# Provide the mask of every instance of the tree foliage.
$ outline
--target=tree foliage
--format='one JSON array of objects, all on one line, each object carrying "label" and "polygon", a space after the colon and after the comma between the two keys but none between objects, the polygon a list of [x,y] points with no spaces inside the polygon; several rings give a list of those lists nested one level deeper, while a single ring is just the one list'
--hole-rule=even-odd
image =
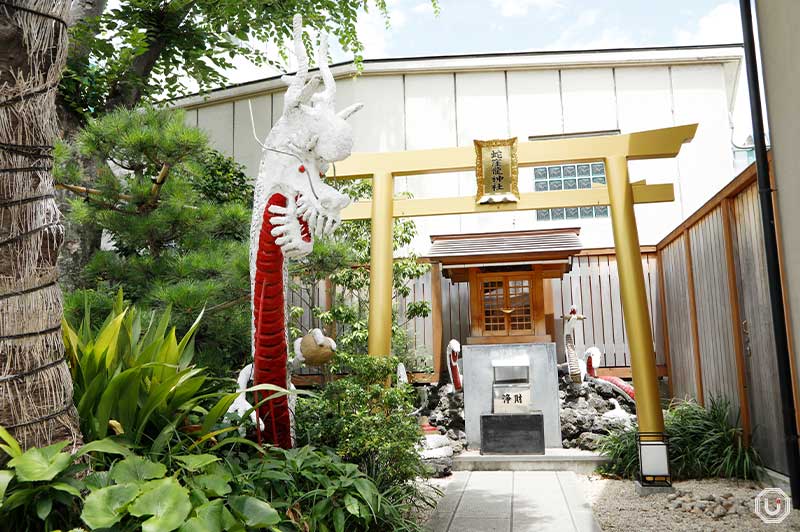
[{"label": "tree foliage", "polygon": [[122,0],[112,8],[103,10],[99,16],[90,16],[78,22],[73,30],[73,48],[61,88],[62,99],[73,112],[82,117],[94,116],[120,106],[131,108],[144,97],[159,96],[173,97],[187,92],[187,82],[191,80],[202,90],[227,84],[223,71],[232,68],[234,57],[245,57],[257,65],[269,62],[266,51],[249,44],[253,42],[269,43],[285,58],[284,41],[291,39],[292,17],[297,13],[301,14],[306,25],[318,31],[334,34],[345,51],[352,51],[358,64],[364,47],[357,37],[356,24],[359,12],[375,9],[389,19],[385,0],[283,0],[277,3],[252,0]]},{"label": "tree foliage", "polygon": [[[110,310],[113,294],[119,287],[138,305],[149,308],[171,308],[180,332],[186,332],[201,308],[207,308],[207,316],[197,334],[198,360],[215,370],[227,373],[243,364],[250,350],[248,247],[250,216],[248,187],[238,188],[247,180],[235,163],[208,148],[204,135],[197,129],[186,126],[181,112],[145,107],[133,111],[119,110],[89,122],[78,136],[75,144],[60,147],[55,172],[63,185],[78,195],[70,200],[70,219],[78,225],[94,226],[106,236],[106,245],[93,253],[85,267],[69,283],[77,289],[66,296],[66,311],[73,319],[81,312],[87,297],[100,308],[99,316]],[[87,182],[74,158],[79,156],[94,161],[110,161],[115,169],[103,167],[96,181]]]},{"label": "tree foliage", "polygon": [[[340,350],[350,354],[367,354],[370,268],[370,244],[371,220],[345,221],[332,237],[316,242],[312,254],[291,265],[291,274],[302,279],[303,283],[293,283],[292,288],[316,318],[331,330],[336,329],[336,340]],[[393,227],[393,249],[396,255],[393,267],[393,317],[392,336],[392,352],[410,368],[422,369],[425,363],[411,347],[412,341],[406,326],[410,320],[430,315],[430,303],[426,301],[405,303],[405,299],[411,294],[412,282],[429,271],[429,265],[418,261],[416,255],[407,249],[417,233],[414,221],[407,219],[395,219]],[[332,184],[355,199],[368,199],[372,193],[370,181],[338,182]],[[324,279],[330,279],[332,300],[329,308],[322,308],[313,297],[313,285]],[[299,325],[302,309],[295,309],[292,334],[297,336],[304,332]]]}]

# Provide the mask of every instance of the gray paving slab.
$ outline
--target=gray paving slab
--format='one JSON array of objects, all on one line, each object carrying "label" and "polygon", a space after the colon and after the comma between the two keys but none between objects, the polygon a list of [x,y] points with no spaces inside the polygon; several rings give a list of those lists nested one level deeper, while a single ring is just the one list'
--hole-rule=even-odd
[{"label": "gray paving slab", "polygon": [[491,518],[459,516],[457,515],[453,520],[451,524],[450,530],[461,532],[510,532],[510,518]]},{"label": "gray paving slab", "polygon": [[512,532],[597,532],[601,531],[584,497],[574,473],[570,471],[474,471],[470,472],[458,472],[448,487],[426,527],[430,532],[491,532],[495,531]]}]

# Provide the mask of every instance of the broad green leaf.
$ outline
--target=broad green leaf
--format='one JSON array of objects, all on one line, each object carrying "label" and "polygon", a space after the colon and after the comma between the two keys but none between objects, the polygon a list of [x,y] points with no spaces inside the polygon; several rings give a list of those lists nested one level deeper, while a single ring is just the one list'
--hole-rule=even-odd
[{"label": "broad green leaf", "polygon": [[135,367],[126,370],[114,376],[108,384],[102,394],[97,406],[95,419],[97,424],[98,437],[103,438],[107,434],[108,426],[108,422],[111,418],[113,413],[120,403],[122,394],[124,390],[131,386],[133,381],[140,378],[141,367]]},{"label": "broad green leaf", "polygon": [[375,513],[378,493],[375,484],[366,478],[359,478],[354,480],[354,485],[361,496],[369,506],[371,510]]},{"label": "broad green leaf", "polygon": [[199,314],[193,324],[183,337],[178,347],[178,351],[182,354],[190,340],[193,338],[199,326],[205,311],[205,306]]},{"label": "broad green leaf", "polygon": [[344,532],[345,520],[345,516],[344,511],[340,508],[336,508],[334,511],[334,527],[336,532]]},{"label": "broad green leaf", "polygon": [[14,476],[14,472],[9,470],[0,470],[0,509],[2,506],[3,500],[8,484],[12,480]]},{"label": "broad green leaf", "polygon": [[85,480],[86,487],[93,491],[97,489],[103,488],[112,485],[112,481],[110,478],[108,471],[99,471],[91,474],[86,477]]},{"label": "broad green leaf", "polygon": [[219,475],[206,474],[194,477],[193,482],[209,496],[223,497],[231,492],[231,486]]},{"label": "broad green leaf", "polygon": [[75,497],[80,497],[81,493],[78,488],[68,483],[64,482],[53,482],[48,486],[52,489],[64,492],[74,496]]},{"label": "broad green leaf", "polygon": [[237,519],[227,507],[223,507],[222,512],[222,521],[223,529],[230,532],[239,531],[244,532],[244,527],[240,520]]},{"label": "broad green leaf", "polygon": [[358,502],[352,495],[346,494],[344,500],[345,506],[348,512],[355,516],[359,517],[359,507]]},{"label": "broad green leaf", "polygon": [[2,446],[3,450],[12,458],[15,458],[22,455],[22,450],[19,444],[13,436],[4,428],[0,424],[0,438],[8,444]]},{"label": "broad green leaf", "polygon": [[98,360],[104,360],[105,369],[111,369],[116,360],[116,347],[119,333],[122,322],[128,309],[125,309],[118,315],[105,327],[99,332],[94,348],[95,356]]},{"label": "broad green leaf", "polygon": [[212,463],[219,461],[219,457],[209,454],[200,454],[196,455],[183,455],[173,456],[174,459],[181,463],[186,470],[195,472],[200,470]]},{"label": "broad green leaf", "polygon": [[89,452],[98,452],[106,454],[113,454],[125,456],[130,456],[133,454],[131,450],[125,446],[109,438],[105,438],[105,439],[93,441],[83,446],[75,455],[79,457]]},{"label": "broad green leaf", "polygon": [[229,498],[229,504],[246,526],[258,528],[273,526],[280,522],[280,516],[272,506],[265,502],[250,496],[235,496]]},{"label": "broad green leaf", "polygon": [[131,483],[127,484],[119,484],[93,491],[85,498],[81,519],[92,529],[110,527],[118,522],[124,517],[128,505],[139,495],[140,491],[137,485]]},{"label": "broad green leaf", "polygon": [[9,465],[15,469],[18,480],[25,482],[34,481],[49,481],[71,465],[73,458],[69,453],[60,452],[69,442],[63,441],[43,448],[32,448],[21,455],[9,461]]},{"label": "broad green leaf", "polygon": [[166,473],[166,467],[164,464],[153,462],[138,456],[131,456],[113,465],[109,476],[116,482],[120,484],[128,482],[138,482],[153,479],[163,478]]},{"label": "broad green leaf", "polygon": [[36,514],[42,521],[46,520],[50,513],[52,509],[52,499],[48,497],[45,497],[38,500],[36,504]]},{"label": "broad green leaf", "polygon": [[168,532],[178,529],[187,518],[192,508],[187,489],[181,486],[175,478],[169,477],[164,479],[154,480],[149,482],[141,489],[145,490],[134,502],[129,509],[129,513],[137,517],[152,516],[142,523],[142,532]]},{"label": "broad green leaf", "polygon": [[223,528],[223,519],[224,501],[221,499],[216,499],[195,508],[195,512],[196,516],[191,518],[180,528],[180,532],[222,532]]},{"label": "broad green leaf", "polygon": [[235,400],[238,394],[239,393],[233,393],[223,396],[209,411],[203,421],[201,431],[205,433],[209,432],[211,428],[219,422],[223,417]]}]

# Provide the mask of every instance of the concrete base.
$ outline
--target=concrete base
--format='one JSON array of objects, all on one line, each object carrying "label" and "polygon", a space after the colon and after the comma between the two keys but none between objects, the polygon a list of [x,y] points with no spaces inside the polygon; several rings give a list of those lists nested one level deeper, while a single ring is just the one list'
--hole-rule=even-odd
[{"label": "concrete base", "polygon": [[480,415],[492,413],[493,383],[492,361],[525,356],[529,357],[531,385],[530,387],[531,409],[543,411],[545,447],[554,448],[562,446],[559,410],[559,402],[555,347],[555,343],[541,343],[539,344],[504,344],[466,345],[462,346],[464,374],[464,398],[466,434],[468,443],[471,448],[478,448],[480,444]]},{"label": "concrete base", "polygon": [[640,496],[646,496],[656,494],[665,494],[674,493],[675,491],[674,487],[670,486],[656,486],[642,485],[637,479],[634,484],[635,493]]},{"label": "concrete base", "polygon": [[776,487],[782,489],[786,494],[791,496],[790,478],[783,474],[767,468],[761,468],[761,477],[760,484],[765,487]]},{"label": "concrete base", "polygon": [[547,448],[544,455],[480,455],[478,451],[472,450],[466,451],[454,457],[452,467],[453,471],[572,471],[576,473],[588,475],[594,472],[598,466],[606,462],[607,458],[592,452],[575,449]]}]

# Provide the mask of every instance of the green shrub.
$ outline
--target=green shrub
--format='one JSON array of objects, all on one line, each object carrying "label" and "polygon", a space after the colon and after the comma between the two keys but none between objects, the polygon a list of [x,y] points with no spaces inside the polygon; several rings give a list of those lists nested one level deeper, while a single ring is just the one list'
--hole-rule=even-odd
[{"label": "green shrub", "polygon": [[239,492],[270,501],[283,517],[281,525],[285,530],[337,531],[352,531],[366,530],[386,531],[419,530],[419,526],[407,517],[410,510],[409,506],[386,497],[378,489],[375,483],[353,464],[343,462],[335,453],[317,450],[311,445],[288,450],[273,448],[264,456],[228,460]]},{"label": "green shrub", "polygon": [[346,366],[351,374],[327,385],[316,399],[298,399],[296,411],[296,430],[298,442],[330,447],[345,461],[357,464],[363,472],[375,480],[382,491],[400,485],[405,485],[417,478],[427,476],[425,469],[416,449],[421,436],[417,421],[413,414],[413,393],[410,386],[386,387],[386,382],[394,373],[397,361],[394,357],[372,357],[364,355],[338,355],[333,368]]},{"label": "green shrub", "polygon": [[0,470],[0,523],[14,523],[17,531],[53,530],[57,528],[84,527],[90,530],[165,532],[177,530],[181,532],[241,532],[266,529],[288,531],[416,531],[421,528],[408,516],[410,508],[381,494],[376,485],[354,465],[342,462],[335,454],[317,450],[310,446],[287,450],[272,448],[256,456],[241,453],[168,455],[162,463],[134,454],[130,448],[110,438],[91,442],[72,454],[63,450],[68,442],[22,451],[16,441],[0,426],[0,448],[11,457],[7,469]]},{"label": "green shrub", "polygon": [[82,323],[76,330],[65,319],[62,328],[67,356],[70,362],[74,388],[74,400],[78,409],[83,435],[90,440],[103,439],[111,430],[124,435],[134,444],[141,444],[144,438],[154,439],[163,428],[179,417],[187,402],[199,394],[205,383],[204,370],[191,364],[194,351],[193,336],[203,312],[179,343],[173,326],[169,328],[170,314],[168,309],[158,320],[154,313],[143,327],[142,314],[136,307],[123,308],[123,292],[119,291],[110,314],[96,334],[90,327],[91,317],[90,309],[87,305]]},{"label": "green shrub", "polygon": [[148,454],[159,455],[182,446],[203,449],[228,435],[224,445],[251,442],[230,436],[238,427],[223,424],[223,418],[238,394],[260,390],[272,392],[265,400],[288,393],[285,389],[265,384],[249,388],[243,392],[225,391],[223,387],[234,388],[234,380],[211,380],[206,377],[205,369],[193,365],[194,348],[193,337],[203,315],[202,311],[179,342],[176,335],[176,327],[170,324],[169,308],[159,317],[154,313],[143,313],[133,306],[124,308],[123,295],[120,290],[103,325],[96,333],[90,328],[91,314],[88,305],[80,327],[74,327],[64,320],[63,325],[64,341],[74,384],[74,400],[78,409],[83,435],[88,440],[102,439],[113,432],[132,445],[144,448]]},{"label": "green shrub", "polygon": [[[31,448],[23,453],[14,439],[0,426],[0,438],[6,443],[0,447],[11,457],[6,470],[0,470],[0,522],[16,524],[14,530],[25,531],[52,530],[56,527],[82,526],[92,530],[136,531],[153,532],[235,531],[258,530],[272,527],[282,521],[277,512],[269,503],[246,494],[232,494],[233,475],[217,456],[206,454],[171,456],[171,467],[133,454],[130,449],[110,439],[98,440],[85,445],[74,455],[63,450],[68,441],[41,448]],[[90,466],[83,456],[91,453],[102,455],[122,455],[122,459],[114,462],[109,469],[85,475]]]},{"label": "green shrub", "polygon": [[[684,479],[716,477],[747,479],[757,479],[760,459],[756,449],[743,446],[743,431],[738,425],[738,418],[732,423],[730,402],[723,398],[712,398],[709,408],[705,408],[692,401],[673,402],[665,415],[665,431],[668,438],[670,467],[672,478],[677,480]],[[599,451],[609,458],[609,462],[599,468],[600,473],[627,478],[636,478],[639,472],[639,465],[636,435],[637,427],[631,429],[615,431],[600,441]]]},{"label": "green shrub", "polygon": [[[200,309],[206,307],[206,317],[195,334],[199,362],[213,375],[233,377],[233,369],[242,367],[250,355],[250,290],[248,250],[252,189],[240,167],[231,159],[209,148],[204,132],[185,124],[182,112],[145,106],[135,109],[120,109],[87,123],[73,144],[59,146],[54,163],[54,177],[77,193],[85,186],[98,193],[80,193],[69,201],[68,218],[78,234],[94,235],[92,239],[82,239],[81,253],[73,255],[74,261],[62,280],[77,295],[65,297],[65,314],[74,321],[79,321],[83,311],[83,294],[106,304],[118,287],[123,289],[132,302],[141,307],[164,309],[170,307],[179,334],[186,333]],[[101,233],[111,240],[112,249],[100,249]],[[107,162],[111,161],[127,171],[113,173]]]}]

